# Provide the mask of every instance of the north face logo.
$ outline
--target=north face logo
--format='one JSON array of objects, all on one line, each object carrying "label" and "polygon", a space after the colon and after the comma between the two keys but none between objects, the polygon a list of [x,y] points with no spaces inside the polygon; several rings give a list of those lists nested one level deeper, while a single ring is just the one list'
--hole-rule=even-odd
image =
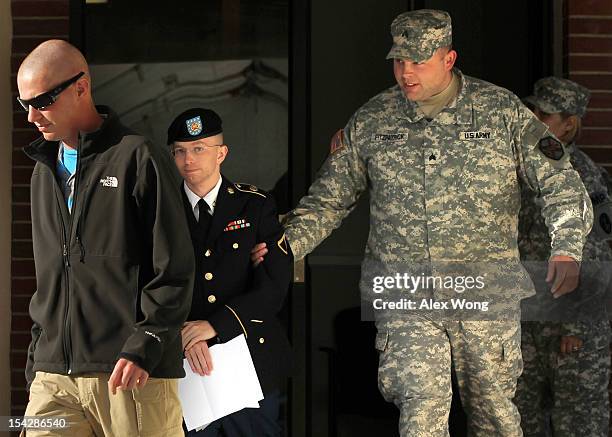
[{"label": "north face logo", "polygon": [[100,184],[105,187],[117,188],[118,186],[118,180],[116,177],[112,176],[107,176],[106,178],[100,179]]}]

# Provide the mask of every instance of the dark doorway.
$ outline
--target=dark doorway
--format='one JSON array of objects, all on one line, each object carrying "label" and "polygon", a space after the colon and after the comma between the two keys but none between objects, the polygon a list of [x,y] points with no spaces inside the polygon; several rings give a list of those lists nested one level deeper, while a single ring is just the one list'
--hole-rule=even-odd
[{"label": "dark doorway", "polygon": [[[221,94],[248,103],[264,118],[255,121],[262,134],[254,136],[241,111],[224,108],[236,129],[233,142],[244,147],[244,153],[261,153],[250,169],[237,163],[234,173],[266,189],[279,188],[279,203],[289,209],[303,196],[328,152],[330,138],[362,103],[393,83],[390,61],[384,60],[391,43],[388,26],[397,14],[413,8],[438,8],[450,11],[454,26],[454,45],[459,54],[458,66],[463,72],[508,88],[520,96],[527,95],[535,79],[553,73],[553,0],[537,1],[493,2],[485,0],[392,0],[381,2],[338,0],[216,0],[159,2],[110,0],[102,4],[83,5],[82,0],[72,0],[71,39],[83,48],[89,60],[98,68],[98,91],[108,104],[125,105],[126,114],[143,133],[162,138],[160,133],[177,108],[171,105],[194,103],[179,92],[194,90],[211,106]],[[292,285],[287,319],[294,347],[295,375],[290,387],[286,409],[288,436],[328,436],[338,432],[333,404],[343,397],[334,396],[334,379],[329,350],[341,350],[338,346],[338,321],[347,321],[346,310],[359,305],[358,283],[362,256],[368,230],[368,200],[365,194],[354,212],[306,261],[305,282]],[[376,384],[375,375],[363,377],[354,384]],[[369,328],[353,320],[355,333]],[[117,85],[130,92],[119,93],[107,91]],[[355,363],[355,373],[372,371]],[[268,140],[269,126],[275,133],[273,146]],[[374,352],[373,344],[363,344],[364,351]],[[144,116],[148,107],[153,115]],[[207,74],[194,76],[207,69]]]}]

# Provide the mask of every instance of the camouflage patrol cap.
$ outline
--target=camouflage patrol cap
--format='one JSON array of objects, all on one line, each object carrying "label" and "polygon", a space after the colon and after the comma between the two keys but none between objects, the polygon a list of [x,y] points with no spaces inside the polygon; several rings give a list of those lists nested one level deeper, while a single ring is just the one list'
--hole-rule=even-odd
[{"label": "camouflage patrol cap", "polygon": [[428,9],[422,9],[403,13],[396,17],[391,25],[391,32],[393,39],[393,45],[386,58],[391,59],[397,58],[404,59],[409,59],[415,62],[423,62],[431,58],[437,48],[448,46],[452,45],[452,28],[450,15],[444,11]]},{"label": "camouflage patrol cap", "polygon": [[543,111],[550,114],[559,113],[566,113],[583,117],[586,112],[590,96],[590,93],[588,89],[570,80],[556,77],[546,77],[537,81],[534,86],[534,94],[524,99],[525,102],[533,105]]}]

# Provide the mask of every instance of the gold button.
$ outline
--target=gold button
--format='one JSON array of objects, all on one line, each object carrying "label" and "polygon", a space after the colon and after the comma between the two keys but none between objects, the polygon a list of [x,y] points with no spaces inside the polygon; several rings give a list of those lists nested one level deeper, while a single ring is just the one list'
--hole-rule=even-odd
[{"label": "gold button", "polygon": [[207,272],[204,277],[205,277],[205,279],[210,281],[211,279],[212,281],[213,275],[213,274],[209,272]]},{"label": "gold button", "polygon": [[239,245],[238,243],[233,243],[232,247],[234,248],[232,249],[238,249]]},{"label": "gold button", "polygon": [[211,254],[211,250],[209,249],[207,250],[206,251],[204,255],[206,256],[204,257],[209,257]]},{"label": "gold button", "polygon": [[230,187],[229,188],[228,186],[227,191],[229,194],[234,194],[234,189]]},{"label": "gold button", "polygon": [[211,303],[211,304],[216,302],[216,298],[215,295],[209,295],[208,298],[208,302]]},{"label": "gold button", "polygon": [[266,341],[265,340],[262,336],[260,339],[259,337],[259,343],[262,344]]}]

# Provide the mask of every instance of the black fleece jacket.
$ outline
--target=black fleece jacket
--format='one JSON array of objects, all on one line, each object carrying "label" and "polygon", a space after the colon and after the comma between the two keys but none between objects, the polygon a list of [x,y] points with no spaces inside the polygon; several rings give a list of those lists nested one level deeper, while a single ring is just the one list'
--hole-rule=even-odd
[{"label": "black fleece jacket", "polygon": [[80,136],[72,214],[68,210],[55,170],[59,143],[40,139],[23,149],[36,163],[31,180],[32,229],[37,287],[30,304],[30,316],[34,322],[26,372],[29,387],[36,371],[75,375],[92,372],[111,372],[120,356],[134,361],[154,377],[178,378],[184,376],[180,330],[189,312],[192,300],[194,260],[180,193],[175,182],[174,169],[167,152],[154,146],[124,126],[109,108],[98,107],[99,112],[107,117],[98,131]]}]

